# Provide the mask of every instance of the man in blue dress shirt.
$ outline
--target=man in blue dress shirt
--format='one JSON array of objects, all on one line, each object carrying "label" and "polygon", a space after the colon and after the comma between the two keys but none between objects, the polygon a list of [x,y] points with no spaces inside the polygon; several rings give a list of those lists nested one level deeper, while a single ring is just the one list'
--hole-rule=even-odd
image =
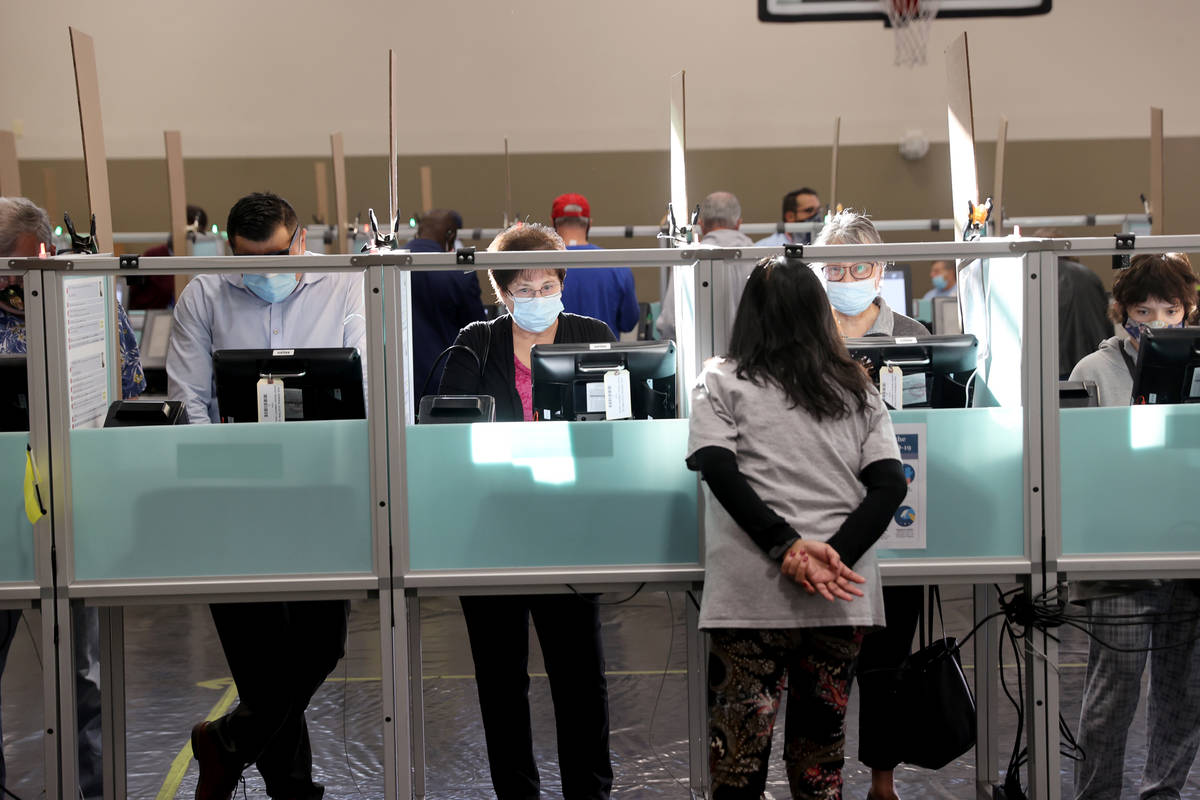
[{"label": "man in blue dress shirt", "polygon": [[[192,732],[192,748],[200,768],[196,794],[198,800],[229,800],[245,767],[255,762],[272,798],[321,798],[324,788],[312,781],[312,757],[304,713],[312,696],[343,656],[349,605],[343,601],[214,604],[209,607],[239,695],[239,706],[220,719],[195,725]],[[213,381],[212,352],[221,349],[254,349],[354,347],[365,356],[363,275],[343,273],[199,274],[183,291],[176,306],[166,366],[170,399],[185,401],[191,423],[219,422]],[[233,255],[303,255],[306,234],[290,204],[274,194],[257,193],[240,199],[230,212],[227,227]]]},{"label": "man in blue dress shirt", "polygon": [[[475,272],[447,271],[414,271],[411,275],[412,338],[413,344],[413,373],[410,377],[413,394],[419,400],[428,384],[435,393],[440,381],[444,361],[440,363],[434,375],[428,378],[439,354],[453,343],[460,330],[472,322],[485,319],[479,283]],[[421,215],[416,236],[404,246],[412,252],[451,252],[463,219],[455,210],[436,209]]]},{"label": "man in blue dress shirt", "polygon": [[[592,317],[604,321],[619,339],[621,333],[633,330],[641,319],[632,270],[627,268],[580,268],[571,270],[563,283],[562,302],[566,312]],[[587,241],[591,223],[590,206],[586,198],[579,194],[563,194],[554,200],[551,213],[553,225],[570,250],[601,249]]]}]

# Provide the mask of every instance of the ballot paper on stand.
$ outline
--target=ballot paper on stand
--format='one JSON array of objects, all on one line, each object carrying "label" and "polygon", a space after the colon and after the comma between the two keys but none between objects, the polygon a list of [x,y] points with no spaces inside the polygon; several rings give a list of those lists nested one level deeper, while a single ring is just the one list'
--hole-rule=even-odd
[{"label": "ballot paper on stand", "polygon": [[102,427],[109,403],[108,303],[111,303],[105,276],[86,276],[82,277],[65,277],[63,281],[65,334],[70,425],[72,429]]},{"label": "ballot paper on stand", "polygon": [[926,549],[926,522],[927,514],[926,491],[927,482],[925,453],[927,444],[926,423],[892,423],[900,452],[901,462],[908,487],[907,495],[893,516],[877,546],[883,549]]}]

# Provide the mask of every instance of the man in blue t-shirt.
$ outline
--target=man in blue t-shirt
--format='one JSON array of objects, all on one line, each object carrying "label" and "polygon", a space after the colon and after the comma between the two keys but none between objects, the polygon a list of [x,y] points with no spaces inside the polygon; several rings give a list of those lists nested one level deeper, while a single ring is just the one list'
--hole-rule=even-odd
[{"label": "man in blue t-shirt", "polygon": [[[619,339],[621,333],[633,330],[638,324],[640,315],[632,270],[627,268],[578,268],[570,271],[563,283],[562,302],[567,312],[588,316],[604,321]],[[562,194],[552,204],[551,221],[569,250],[600,249],[597,245],[589,243],[587,238],[590,230],[590,207],[586,198],[579,194]]]},{"label": "man in blue t-shirt", "polygon": [[[416,271],[411,274],[412,335],[413,341],[413,373],[410,378],[417,401],[424,393],[427,378],[430,391],[436,393],[445,361],[439,362],[431,378],[430,373],[439,354],[453,343],[460,330],[471,322],[486,319],[478,280],[474,271]],[[463,220],[457,211],[446,209],[434,209],[421,216],[416,236],[404,246],[412,252],[448,252],[454,250],[454,243]]]}]

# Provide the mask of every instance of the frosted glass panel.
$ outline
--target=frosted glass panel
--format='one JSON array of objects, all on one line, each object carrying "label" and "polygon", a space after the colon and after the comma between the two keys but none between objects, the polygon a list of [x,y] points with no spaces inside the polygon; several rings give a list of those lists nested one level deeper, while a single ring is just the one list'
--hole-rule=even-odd
[{"label": "frosted glass panel", "polygon": [[1061,409],[1060,415],[1063,546],[1064,554],[1200,552],[1200,517],[1195,499],[1200,486],[1200,404]]},{"label": "frosted glass panel", "polygon": [[973,408],[969,409],[916,409],[890,412],[894,423],[927,423],[927,548],[923,550],[879,550],[880,558],[993,557],[1024,556],[1023,453],[1022,408]]},{"label": "frosted glass panel", "polygon": [[372,554],[368,432],[366,420],[72,430],[70,439],[75,541],[75,572],[78,580],[129,578],[312,573],[371,572]]},{"label": "frosted glass panel", "polygon": [[520,567],[663,564],[695,564],[699,562],[696,475],[684,467],[688,420],[627,421],[558,423],[554,422],[418,426],[406,428],[410,535],[410,566],[414,570]]},{"label": "frosted glass panel", "polygon": [[26,446],[29,440],[27,432],[0,432],[0,490],[0,555],[0,581],[32,581],[34,577],[34,548],[33,529],[25,514],[23,487]]}]

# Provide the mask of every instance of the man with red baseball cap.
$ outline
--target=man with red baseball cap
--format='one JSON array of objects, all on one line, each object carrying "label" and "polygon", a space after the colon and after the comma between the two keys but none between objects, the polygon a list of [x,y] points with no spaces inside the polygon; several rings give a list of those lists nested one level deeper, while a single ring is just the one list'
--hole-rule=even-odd
[{"label": "man with red baseball cap", "polygon": [[[622,332],[633,330],[638,324],[640,315],[632,270],[628,268],[579,268],[572,271],[563,284],[562,300],[565,311],[599,319],[605,322],[618,338]],[[551,221],[569,250],[601,249],[588,241],[591,218],[589,201],[581,194],[570,193],[558,196],[552,204]]]}]

